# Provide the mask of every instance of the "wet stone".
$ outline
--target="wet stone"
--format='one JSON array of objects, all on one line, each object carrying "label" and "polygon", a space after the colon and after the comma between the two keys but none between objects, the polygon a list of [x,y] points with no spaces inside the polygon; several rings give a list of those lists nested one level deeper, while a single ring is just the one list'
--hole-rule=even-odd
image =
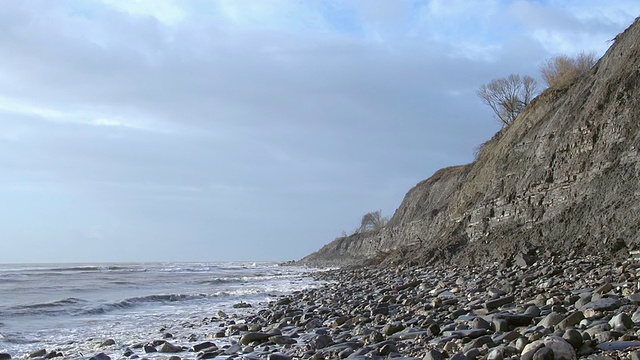
[{"label": "wet stone", "polygon": [[102,352],[95,355],[88,359],[91,360],[111,360],[111,357],[110,357],[104,353],[102,353]]},{"label": "wet stone", "polygon": [[490,300],[485,303],[485,308],[490,311],[498,308],[502,306],[513,302],[515,298],[513,297],[515,296],[506,296],[508,297],[503,297],[495,299]]},{"label": "wet stone", "polygon": [[638,347],[640,346],[640,341],[610,341],[612,342],[607,342],[601,343],[596,346],[598,349],[606,351],[619,350],[624,350],[629,348]]}]

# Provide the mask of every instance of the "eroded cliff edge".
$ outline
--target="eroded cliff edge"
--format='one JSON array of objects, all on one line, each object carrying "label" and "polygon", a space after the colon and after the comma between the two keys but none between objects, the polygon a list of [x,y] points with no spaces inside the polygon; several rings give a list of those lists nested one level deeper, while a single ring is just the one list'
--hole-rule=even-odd
[{"label": "eroded cliff edge", "polygon": [[399,259],[421,262],[439,261],[478,262],[504,261],[518,253],[543,250],[552,253],[585,252],[611,253],[640,242],[640,97],[640,17],[629,28],[617,36],[612,46],[586,77],[566,88],[546,90],[533,101],[510,127],[504,129],[483,146],[476,161],[471,164],[442,169],[410,190],[386,227],[376,233],[358,234],[338,239],[300,261],[307,264],[338,265],[358,264],[374,258],[390,260]]}]

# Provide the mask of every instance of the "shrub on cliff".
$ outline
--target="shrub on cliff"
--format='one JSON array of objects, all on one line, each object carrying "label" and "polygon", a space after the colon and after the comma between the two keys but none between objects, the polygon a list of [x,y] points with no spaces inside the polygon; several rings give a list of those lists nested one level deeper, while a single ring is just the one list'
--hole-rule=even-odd
[{"label": "shrub on cliff", "polygon": [[483,84],[477,92],[478,96],[493,110],[498,120],[505,126],[509,126],[531,101],[537,95],[537,81],[532,77],[527,75],[523,76],[512,74],[507,77],[493,80],[487,84]]},{"label": "shrub on cliff", "polygon": [[363,233],[373,231],[377,231],[383,228],[387,223],[389,219],[387,217],[383,217],[380,210],[377,211],[370,212],[362,216],[360,228],[355,232],[359,233]]},{"label": "shrub on cliff", "polygon": [[544,80],[550,88],[563,88],[570,85],[579,79],[585,76],[596,63],[595,53],[592,52],[588,53],[582,52],[574,57],[566,55],[558,55],[546,61],[541,65],[540,70],[542,76]]}]

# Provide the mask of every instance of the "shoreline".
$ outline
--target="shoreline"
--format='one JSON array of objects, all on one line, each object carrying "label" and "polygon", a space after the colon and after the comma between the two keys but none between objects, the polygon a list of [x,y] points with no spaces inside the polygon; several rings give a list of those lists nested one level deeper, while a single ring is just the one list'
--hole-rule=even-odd
[{"label": "shoreline", "polygon": [[[637,271],[640,265],[630,259],[621,259],[615,263],[593,256],[582,257],[520,258],[511,266],[454,267],[441,265],[429,266],[368,267],[318,271],[312,275],[316,280],[327,282],[319,287],[297,291],[266,304],[243,308],[231,314],[218,313],[197,322],[181,323],[190,335],[173,337],[172,329],[159,329],[157,338],[129,344],[117,344],[109,339],[96,340],[95,352],[78,357],[104,360],[108,358],[189,359],[226,358],[231,359],[402,359],[538,359],[579,359],[595,355],[626,359],[640,356],[640,319]],[[30,358],[54,358],[58,350],[48,349]],[[65,359],[75,357],[59,352]]]}]

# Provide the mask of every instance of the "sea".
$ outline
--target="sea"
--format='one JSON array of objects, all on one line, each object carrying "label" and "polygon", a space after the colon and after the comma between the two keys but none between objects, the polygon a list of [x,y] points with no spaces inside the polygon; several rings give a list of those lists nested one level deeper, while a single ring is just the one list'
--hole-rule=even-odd
[{"label": "sea", "polygon": [[[116,344],[130,344],[158,339],[168,333],[180,342],[190,336],[202,340],[219,330],[223,317],[240,316],[282,295],[307,288],[321,286],[311,278],[312,269],[265,262],[223,262],[199,263],[120,263],[98,264],[52,264],[0,265],[0,353],[9,353],[15,358],[24,358],[31,352],[42,349],[61,351],[67,358],[83,358],[99,352],[101,343],[112,338]],[[233,306],[240,303],[250,304],[252,308],[239,308]]]}]

